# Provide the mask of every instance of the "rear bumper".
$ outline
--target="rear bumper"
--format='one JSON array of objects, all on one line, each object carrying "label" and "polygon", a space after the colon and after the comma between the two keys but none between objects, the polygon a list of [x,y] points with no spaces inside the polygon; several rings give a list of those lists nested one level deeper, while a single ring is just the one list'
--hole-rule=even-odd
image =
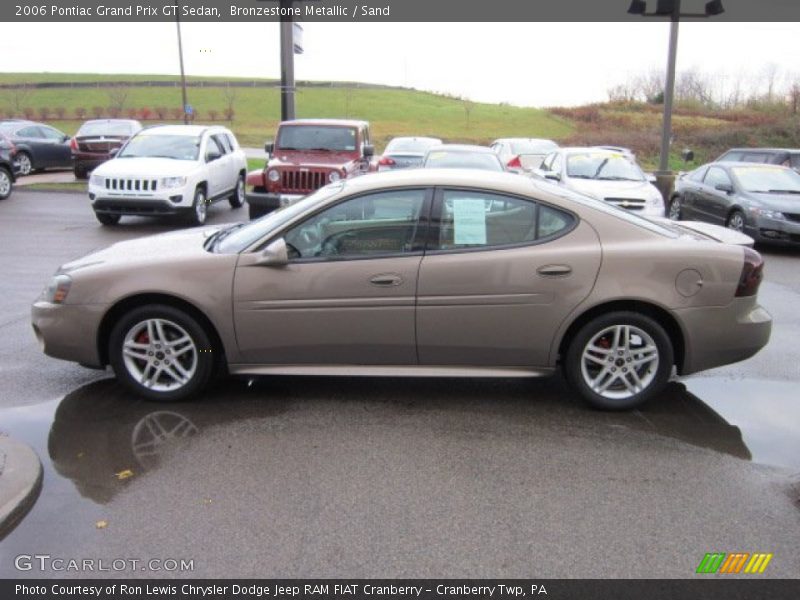
[{"label": "rear bumper", "polygon": [[683,364],[679,371],[681,375],[687,375],[695,372],[742,361],[754,355],[768,343],[771,334],[772,316],[758,304],[756,297],[737,298],[729,305],[722,307],[703,307],[674,310],[675,314],[681,323],[685,339],[685,354]]},{"label": "rear bumper", "polygon": [[105,198],[101,197],[93,200],[92,206],[96,214],[129,215],[174,215],[183,214],[191,209],[191,207],[183,206],[169,200],[161,199],[140,199],[118,198]]},{"label": "rear bumper", "polygon": [[37,300],[31,309],[33,330],[41,348],[46,355],[59,359],[72,361],[92,367],[103,367],[98,351],[97,338],[98,327],[107,308],[105,305],[59,305]]},{"label": "rear bumper", "polygon": [[111,155],[91,154],[74,154],[72,158],[74,168],[92,169],[106,162],[111,159]]},{"label": "rear bumper", "polygon": [[292,204],[306,196],[301,194],[281,194],[258,192],[251,191],[246,194],[247,204],[268,210],[274,210],[278,208]]}]

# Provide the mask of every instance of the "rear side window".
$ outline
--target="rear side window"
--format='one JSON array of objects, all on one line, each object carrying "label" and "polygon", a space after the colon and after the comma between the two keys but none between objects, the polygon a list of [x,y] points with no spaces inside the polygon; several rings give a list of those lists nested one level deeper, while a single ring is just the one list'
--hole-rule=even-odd
[{"label": "rear side window", "polygon": [[216,134],[211,137],[217,142],[218,146],[224,155],[232,151],[228,140],[226,135],[220,134]]},{"label": "rear side window", "polygon": [[444,190],[443,195],[438,240],[434,250],[447,250],[477,248],[493,248],[530,243],[565,232],[574,225],[575,218],[569,213],[525,199],[478,191]]}]

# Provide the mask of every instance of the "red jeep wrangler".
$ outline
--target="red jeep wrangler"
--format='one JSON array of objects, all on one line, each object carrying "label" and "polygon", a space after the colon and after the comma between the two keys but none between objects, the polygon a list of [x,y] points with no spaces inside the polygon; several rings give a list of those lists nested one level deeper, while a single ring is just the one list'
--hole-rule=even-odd
[{"label": "red jeep wrangler", "polygon": [[369,137],[369,124],[363,121],[330,119],[300,120],[281,122],[274,142],[265,143],[268,160],[264,170],[251,172],[247,177],[248,191],[246,195],[251,220],[257,218],[275,209],[292,203],[331,182],[359,175],[377,168],[373,163],[374,150]]}]

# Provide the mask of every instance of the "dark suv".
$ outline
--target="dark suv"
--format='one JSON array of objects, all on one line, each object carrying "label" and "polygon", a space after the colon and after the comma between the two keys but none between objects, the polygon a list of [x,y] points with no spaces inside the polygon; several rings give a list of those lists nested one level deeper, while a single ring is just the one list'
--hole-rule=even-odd
[{"label": "dark suv", "polygon": [[789,167],[800,173],[800,149],[758,148],[736,148],[728,150],[714,162],[742,162],[776,164]]}]

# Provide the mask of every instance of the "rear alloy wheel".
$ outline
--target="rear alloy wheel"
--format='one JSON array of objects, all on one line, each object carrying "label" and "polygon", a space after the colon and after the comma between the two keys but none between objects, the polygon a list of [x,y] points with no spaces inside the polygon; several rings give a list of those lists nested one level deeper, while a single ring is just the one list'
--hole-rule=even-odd
[{"label": "rear alloy wheel", "polygon": [[673,350],[669,337],[659,323],[649,317],[633,312],[616,312],[598,317],[581,328],[569,346],[564,364],[567,379],[589,404],[597,408],[607,410],[625,410],[641,405],[662,389],[668,381],[673,365]]},{"label": "rear alloy wheel", "polygon": [[13,187],[11,174],[8,170],[3,167],[0,167],[0,200],[7,199],[10,195]]},{"label": "rear alloy wheel", "polygon": [[109,226],[113,226],[118,224],[121,218],[121,215],[102,213],[95,213],[96,218],[102,225]]},{"label": "rear alloy wheel", "polygon": [[198,187],[195,192],[193,206],[188,218],[191,225],[202,225],[205,223],[207,216],[207,212],[208,206],[205,192],[202,187]]},{"label": "rear alloy wheel", "polygon": [[19,166],[20,171],[20,175],[25,176],[29,175],[33,169],[33,164],[30,155],[25,152],[21,152],[16,156],[16,160]]},{"label": "rear alloy wheel", "polygon": [[196,320],[181,310],[165,305],[149,305],[134,310],[123,317],[113,328],[109,343],[110,362],[119,381],[138,394],[150,399],[160,401],[174,401],[186,399],[201,390],[209,381],[214,371],[214,357],[208,335]]},{"label": "rear alloy wheel", "polygon": [[229,198],[229,202],[232,209],[240,208],[244,204],[245,200],[245,179],[244,175],[240,175],[237,181],[236,187],[233,193]]},{"label": "rear alloy wheel", "polygon": [[745,222],[745,218],[743,213],[739,210],[734,210],[729,216],[726,223],[726,226],[731,229],[740,232],[744,232]]},{"label": "rear alloy wheel", "polygon": [[672,198],[669,207],[668,216],[670,220],[676,221],[680,221],[682,218],[682,201],[680,196],[676,196]]}]

